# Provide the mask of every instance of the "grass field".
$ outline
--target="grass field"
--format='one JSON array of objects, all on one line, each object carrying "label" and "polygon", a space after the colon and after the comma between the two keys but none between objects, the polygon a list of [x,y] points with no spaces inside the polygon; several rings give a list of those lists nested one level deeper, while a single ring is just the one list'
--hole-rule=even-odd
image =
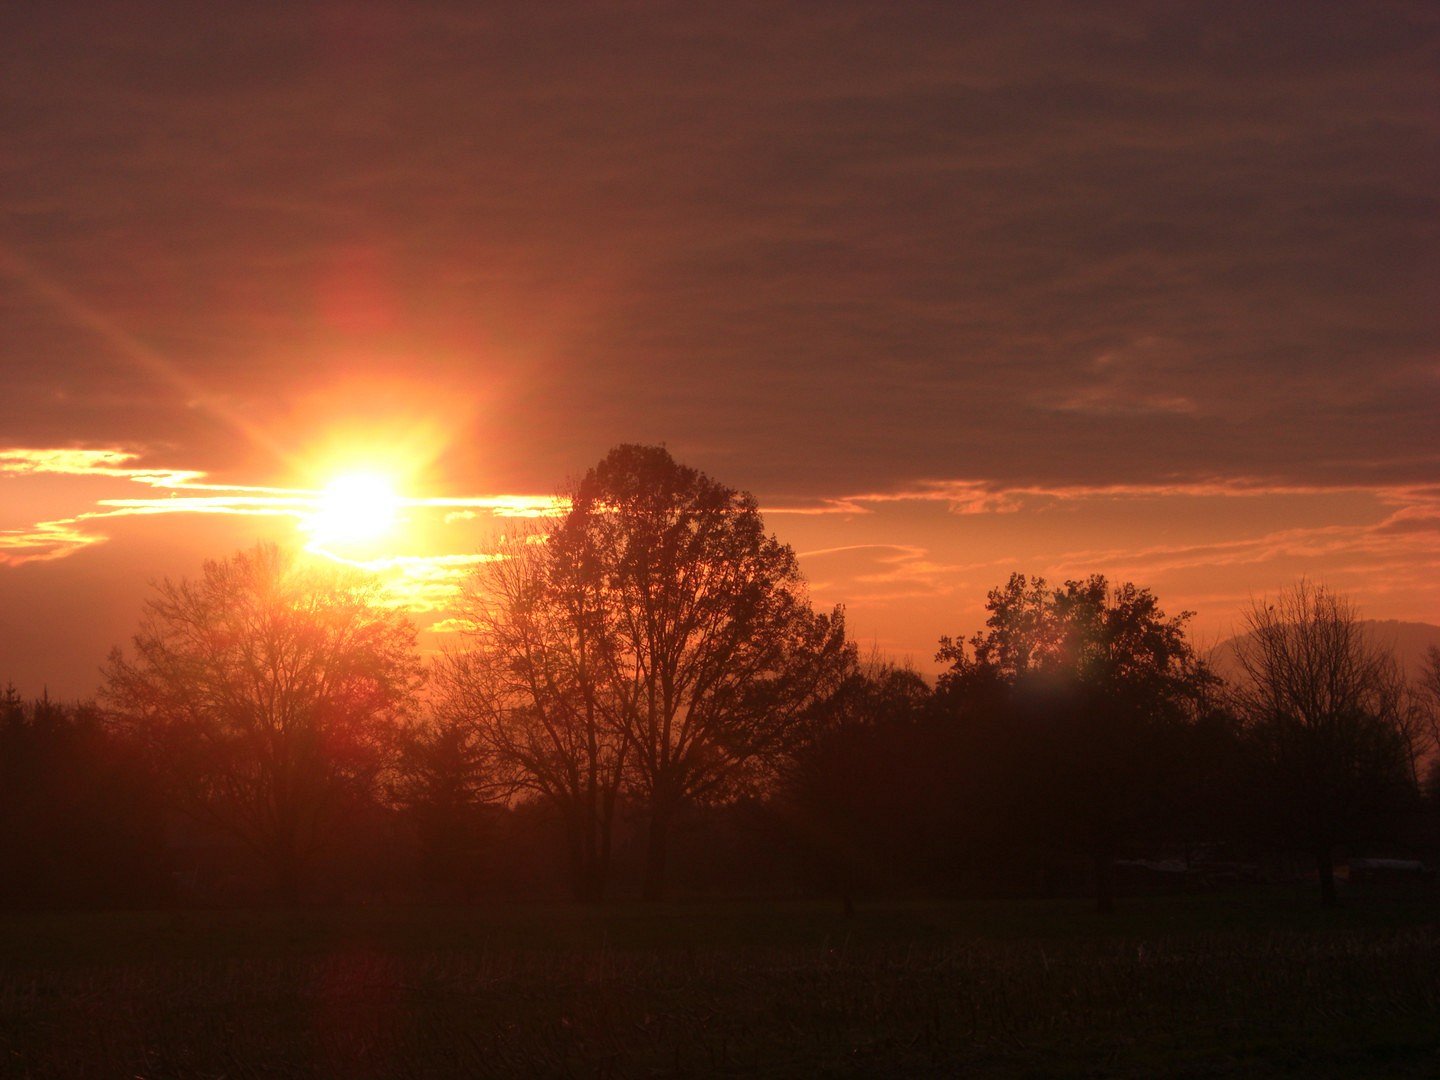
[{"label": "grass field", "polygon": [[0,1074],[63,1077],[310,1077],[762,1075],[1177,1076],[1440,1076],[1440,931],[1433,902],[1369,900],[1322,912],[1307,893],[1129,900],[1115,917],[1098,917],[1084,902],[875,904],[848,921],[834,907],[809,903],[715,902],[585,909],[560,906],[0,916]]}]

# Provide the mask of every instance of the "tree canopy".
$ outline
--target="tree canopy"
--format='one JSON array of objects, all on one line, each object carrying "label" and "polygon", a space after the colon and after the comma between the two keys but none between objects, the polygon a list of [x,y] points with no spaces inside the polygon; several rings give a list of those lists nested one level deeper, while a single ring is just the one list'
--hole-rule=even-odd
[{"label": "tree canopy", "polygon": [[1099,907],[1112,906],[1111,866],[1120,848],[1163,822],[1188,723],[1196,717],[1218,683],[1194,651],[1184,632],[1189,613],[1167,617],[1152,592],[1128,582],[1114,587],[1100,574],[1052,588],[1043,579],[1016,574],[988,595],[986,630],[964,642],[943,638],[936,659],[951,664],[940,680],[940,693],[974,708],[1003,712],[1017,728],[1026,761],[1037,776],[1034,801],[1015,809],[1054,843],[1078,847],[1094,861]]},{"label": "tree canopy", "polygon": [[183,806],[210,819],[249,845],[265,860],[284,899],[298,898],[306,864],[347,809],[368,796],[398,721],[412,706],[421,676],[413,627],[401,613],[378,604],[375,584],[355,571],[315,564],[273,545],[263,545],[223,560],[206,562],[198,580],[161,581],[147,601],[130,656],[116,648],[105,671],[105,699],[119,717],[147,741]]},{"label": "tree canopy", "polygon": [[578,819],[583,858],[603,859],[617,792],[622,784],[644,805],[650,823],[645,894],[657,897],[663,888],[668,832],[681,807],[763,779],[800,725],[804,710],[839,684],[854,662],[841,611],[817,615],[809,603],[793,550],[766,533],[755,499],[678,463],[661,447],[622,444],[587,473],[572,493],[568,512],[544,533],[513,544],[479,576],[470,613],[474,629],[468,654],[452,661],[449,680],[461,707],[485,716],[498,750],[563,810]]},{"label": "tree canopy", "polygon": [[1405,681],[1392,653],[1369,638],[1352,603],[1327,588],[1302,581],[1270,601],[1257,601],[1246,615],[1247,632],[1239,641],[1235,655],[1242,672],[1234,696],[1262,771],[1262,779],[1277,828],[1289,841],[1306,846],[1315,857],[1324,903],[1337,903],[1333,863],[1335,845],[1381,831],[1379,824],[1394,813],[1411,787],[1409,753],[1404,729]]},{"label": "tree canopy", "polygon": [[436,710],[438,723],[455,731],[468,730],[486,753],[496,782],[537,792],[560,817],[565,834],[571,890],[578,900],[599,900],[607,886],[613,830],[628,751],[619,696],[625,690],[613,677],[609,657],[617,614],[605,577],[589,553],[557,544],[554,526],[549,530],[523,531],[504,537],[494,557],[478,568],[459,607],[469,626],[464,645],[445,654],[438,668]]}]

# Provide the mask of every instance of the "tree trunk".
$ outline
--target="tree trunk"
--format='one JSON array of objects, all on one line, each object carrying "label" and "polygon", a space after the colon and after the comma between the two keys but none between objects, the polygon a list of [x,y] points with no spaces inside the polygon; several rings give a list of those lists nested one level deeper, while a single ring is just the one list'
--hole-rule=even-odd
[{"label": "tree trunk", "polygon": [[586,902],[588,891],[586,862],[584,856],[584,841],[580,826],[573,816],[567,814],[565,823],[569,881],[572,898],[576,901],[582,903]]},{"label": "tree trunk", "polygon": [[572,898],[579,903],[593,904],[602,901],[608,883],[611,848],[608,819],[598,819],[590,813],[590,807],[570,805],[562,809],[568,858],[568,877]]},{"label": "tree trunk", "polygon": [[1333,849],[1327,847],[1318,851],[1316,856],[1318,876],[1320,885],[1322,906],[1332,908],[1338,906],[1338,897],[1336,887],[1334,868]]},{"label": "tree trunk", "polygon": [[294,908],[300,905],[302,893],[302,876],[298,858],[292,849],[287,846],[281,848],[276,854],[273,869],[275,881],[276,899],[283,907]]},{"label": "tree trunk", "polygon": [[1094,854],[1094,868],[1096,888],[1097,911],[1103,914],[1111,914],[1114,910],[1115,904],[1114,889],[1113,858],[1109,852]]},{"label": "tree trunk", "polygon": [[587,853],[587,857],[581,869],[579,877],[579,885],[576,892],[576,898],[584,904],[599,904],[604,898],[607,874],[605,864],[593,853]]},{"label": "tree trunk", "polygon": [[593,866],[585,866],[578,871],[572,890],[574,899],[580,904],[593,905],[599,903],[602,897],[602,889],[598,880]]},{"label": "tree trunk", "polygon": [[642,894],[643,898],[648,901],[656,901],[664,899],[669,823],[668,814],[657,811],[652,813],[649,825],[647,851]]}]

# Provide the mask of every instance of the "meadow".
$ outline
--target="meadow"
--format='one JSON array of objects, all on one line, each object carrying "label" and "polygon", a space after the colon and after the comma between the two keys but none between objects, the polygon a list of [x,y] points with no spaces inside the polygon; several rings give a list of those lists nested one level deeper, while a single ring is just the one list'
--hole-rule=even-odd
[{"label": "meadow", "polygon": [[743,901],[613,905],[592,909],[561,905],[6,915],[0,923],[0,1070],[14,1076],[75,1077],[770,1076],[1433,1076],[1440,1072],[1440,932],[1433,900],[1368,899],[1321,912],[1308,894],[1135,898],[1107,919],[1080,901],[872,904],[850,918],[820,903]]}]

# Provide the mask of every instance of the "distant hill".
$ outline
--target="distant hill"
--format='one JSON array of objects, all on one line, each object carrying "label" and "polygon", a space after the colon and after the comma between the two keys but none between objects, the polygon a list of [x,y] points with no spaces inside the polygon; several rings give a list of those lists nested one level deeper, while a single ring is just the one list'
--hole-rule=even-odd
[{"label": "distant hill", "polygon": [[[1362,620],[1362,626],[1373,641],[1393,650],[1407,675],[1412,679],[1418,675],[1426,661],[1426,654],[1431,647],[1440,649],[1440,626],[1427,623],[1392,620]],[[1238,664],[1235,658],[1237,645],[1243,639],[1243,635],[1230,638],[1215,646],[1209,657],[1217,673],[1227,678],[1234,678],[1238,673]]]}]

